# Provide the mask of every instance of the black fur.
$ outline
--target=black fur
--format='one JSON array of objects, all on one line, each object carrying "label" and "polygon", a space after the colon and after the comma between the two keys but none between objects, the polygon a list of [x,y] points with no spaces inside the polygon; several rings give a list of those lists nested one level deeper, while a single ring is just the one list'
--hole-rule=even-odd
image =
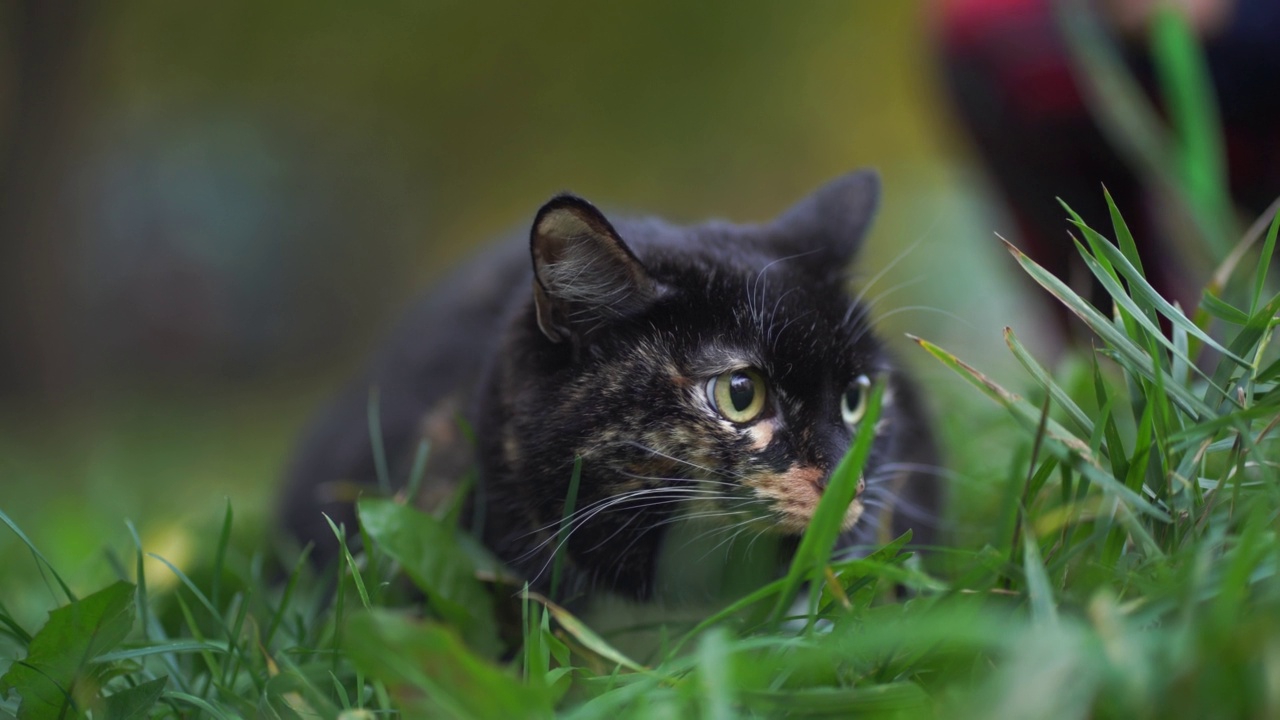
[{"label": "black fur", "polygon": [[[897,505],[892,532],[914,527],[916,543],[931,543],[940,492],[935,477],[936,449],[914,387],[870,331],[866,310],[849,295],[847,274],[877,205],[879,189],[875,174],[860,171],[823,186],[771,223],[745,226],[719,222],[681,228],[656,219],[610,221],[586,201],[572,196],[555,197],[536,216],[529,243],[501,245],[473,261],[414,308],[378,359],[313,426],[295,460],[282,506],[285,526],[298,538],[317,542],[322,559],[335,548],[321,511],[354,525],[350,504],[326,499],[324,488],[337,479],[373,484],[375,475],[365,416],[370,385],[379,388],[385,444],[401,478],[420,436],[440,431],[440,414],[456,406],[475,428],[483,541],[536,587],[545,585],[575,457],[583,458],[578,517],[603,508],[573,531],[567,546],[568,581],[578,592],[602,588],[639,598],[650,595],[666,523],[691,504],[661,501],[687,496],[701,513],[738,512],[729,522],[749,521],[760,531],[774,525],[792,533],[814,493],[794,478],[805,477],[819,490],[851,442],[853,429],[841,419],[841,397],[859,375],[886,376],[892,393],[865,476],[867,510],[842,540],[847,545],[872,543],[882,506]],[[706,383],[717,374],[744,365],[756,368],[767,384],[767,406],[757,423],[739,427],[718,416],[706,399]],[[465,466],[465,445],[437,441],[431,483]],[[604,503],[639,490],[652,491],[609,507]]]}]

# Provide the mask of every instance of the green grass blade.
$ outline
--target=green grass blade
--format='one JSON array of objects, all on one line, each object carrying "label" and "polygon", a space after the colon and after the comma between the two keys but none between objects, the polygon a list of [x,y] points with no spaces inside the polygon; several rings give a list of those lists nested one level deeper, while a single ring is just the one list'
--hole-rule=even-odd
[{"label": "green grass blade", "polygon": [[1046,369],[1036,361],[1019,341],[1011,328],[1006,326],[1004,330],[1005,341],[1015,357],[1032,376],[1050,395],[1055,402],[1066,411],[1073,421],[1077,423],[1086,434],[1093,434],[1093,422],[1081,408],[1071,398],[1069,394],[1054,381]]},{"label": "green grass blade", "polygon": [[212,717],[224,720],[241,720],[239,714],[227,714],[207,701],[199,697],[181,692],[165,692],[163,697],[179,701],[193,706],[203,711]]},{"label": "green grass blade", "polygon": [[0,601],[0,624],[3,624],[7,629],[8,634],[15,639],[24,647],[28,645],[31,641],[32,637],[14,618],[6,606]]},{"label": "green grass blade", "polygon": [[134,660],[151,656],[172,653],[210,652],[224,654],[230,654],[230,649],[228,645],[205,641],[185,640],[172,641],[151,643],[145,646],[110,652],[97,657],[92,661],[96,664],[108,664],[128,660]]},{"label": "green grass blade", "polygon": [[27,536],[11,518],[0,509],[0,519],[19,539],[28,549],[36,559],[38,563],[43,565],[50,572],[69,602],[75,602],[77,598],[52,565],[35,546]]},{"label": "green grass blade", "polygon": [[1212,316],[1232,324],[1242,326],[1248,323],[1250,314],[1243,310],[1237,308],[1213,294],[1206,292],[1201,295],[1200,306]]},{"label": "green grass blade", "polygon": [[380,402],[380,395],[379,388],[375,386],[370,388],[367,409],[367,418],[369,435],[375,463],[375,470],[380,490],[384,497],[391,495],[391,483],[381,425]]},{"label": "green grass blade", "polygon": [[647,668],[631,659],[615,648],[567,610],[546,597],[534,592],[526,592],[526,597],[539,603],[548,610],[562,628],[580,642],[583,646],[599,656],[623,668],[636,672],[649,672]]},{"label": "green grass blade", "polygon": [[1227,194],[1226,163],[1217,103],[1202,49],[1187,19],[1172,7],[1161,5],[1156,7],[1151,26],[1151,48],[1154,69],[1176,138],[1176,157],[1183,185],[1202,225],[1211,231],[1206,238],[1216,257],[1225,257],[1229,252],[1228,241],[1235,233],[1231,232],[1231,202]]},{"label": "green grass blade", "polygon": [[1104,186],[1103,191],[1108,208],[1116,240],[1119,247],[1124,256],[1137,271],[1140,276],[1145,276],[1145,271],[1143,267],[1136,243],[1110,192]]},{"label": "green grass blade", "polygon": [[582,457],[575,457],[559,528],[557,533],[556,548],[554,557],[550,590],[552,599],[560,600],[559,591],[567,547],[566,547],[571,525],[569,520],[575,512],[581,475]]},{"label": "green grass blade", "polygon": [[[371,603],[359,567],[347,546],[345,534],[326,513],[324,518],[330,527],[341,549],[343,561],[342,569],[349,570],[352,577],[359,597],[363,607],[367,610],[371,608]],[[341,575],[338,581],[341,582]]]},{"label": "green grass blade", "polygon": [[[1280,310],[1280,292],[1269,300],[1265,305],[1252,315],[1229,345],[1233,352],[1240,354],[1255,352],[1259,347],[1260,342],[1269,330],[1277,314]],[[1230,378],[1233,367],[1224,363],[1215,372],[1213,379],[1215,385],[1225,387],[1227,382]]]},{"label": "green grass blade", "polygon": [[802,538],[785,577],[772,614],[772,623],[780,623],[804,580],[817,581],[817,571],[825,566],[840,530],[847,510],[855,498],[859,481],[875,437],[875,426],[879,419],[885,386],[882,379],[872,386],[866,412],[860,424],[852,445],[833,472]]},{"label": "green grass blade", "polygon": [[[1077,245],[1086,264],[1113,297],[1117,304],[1126,310],[1126,322],[1131,322],[1142,328],[1141,337],[1150,344],[1158,343],[1166,348],[1173,357],[1177,357],[1178,348],[1171,339],[1165,336],[1149,317],[1140,310],[1113,279],[1106,275],[1095,259],[1087,254],[1077,240]],[[1211,378],[1188,357],[1182,356],[1180,360],[1208,382],[1211,388],[1217,390],[1220,395],[1226,396],[1225,390],[1213,384]],[[1146,353],[1147,358],[1159,358],[1158,348],[1151,346]],[[1154,375],[1160,375],[1160,363],[1152,362],[1152,371]]]},{"label": "green grass blade", "polygon": [[1167,129],[1148,100],[1145,92],[1128,70],[1123,58],[1091,9],[1075,3],[1061,3],[1057,6],[1059,19],[1077,76],[1082,80],[1082,89],[1090,108],[1102,129],[1131,167],[1137,168],[1140,174],[1157,177],[1170,177],[1173,170],[1168,155],[1172,142]]},{"label": "green grass blade", "polygon": [[[1117,329],[1095,309],[1054,276],[1007,241],[1006,245],[1017,261],[1032,278],[1061,302],[1130,363],[1132,369],[1147,378],[1154,380],[1155,374],[1152,358],[1143,350]],[[1205,402],[1181,386],[1173,385],[1168,386],[1174,399],[1184,411],[1196,418],[1208,418],[1216,414]]]},{"label": "green grass blade", "polygon": [[932,717],[930,697],[920,685],[910,682],[896,682],[863,687],[819,687],[776,691],[747,689],[742,694],[744,704],[753,709],[765,713],[763,717],[904,717]]},{"label": "green grass blade", "polygon": [[220,595],[221,577],[225,562],[227,548],[229,544],[233,519],[233,512],[231,502],[227,497],[223,523],[216,550],[211,583],[210,598],[215,607],[220,606]]},{"label": "green grass blade", "polygon": [[712,626],[722,623],[749,608],[781,592],[784,586],[784,579],[779,579],[765,585],[734,601],[721,610],[705,618],[696,625],[678,641],[673,645],[672,654],[677,654],[689,640],[699,635]]},{"label": "green grass blade", "polygon": [[309,542],[303,549],[296,561],[287,581],[278,607],[272,614],[267,631],[261,643],[264,648],[270,649],[272,642],[282,623],[286,612],[289,608],[293,599],[300,577],[306,566],[311,552],[314,546]]},{"label": "green grass blade", "polygon": [[1050,583],[1041,556],[1039,547],[1031,528],[1023,528],[1023,567],[1027,583],[1027,590],[1033,622],[1039,624],[1056,624],[1058,620],[1058,613]]},{"label": "green grass blade", "polygon": [[411,503],[417,498],[425,475],[430,449],[430,443],[424,439],[419,442],[417,447],[405,490],[405,495]]},{"label": "green grass blade", "polygon": [[701,707],[699,717],[711,720],[731,720],[737,716],[734,707],[733,680],[730,676],[732,660],[727,638],[723,630],[718,628],[704,635],[697,650],[699,674]]},{"label": "green grass blade", "polygon": [[1257,268],[1250,308],[1250,314],[1256,312],[1259,303],[1264,296],[1265,291],[1267,274],[1273,255],[1277,239],[1277,235],[1280,230],[1280,208],[1277,208],[1274,214],[1266,236]]},{"label": "green grass blade", "polygon": [[[249,664],[243,648],[236,643],[237,638],[206,594],[181,570],[168,560],[154,553],[148,553],[148,556],[153,558],[166,565],[209,613],[227,640],[229,646],[235,650],[232,655],[238,662]],[[262,680],[255,672],[249,675],[259,693],[262,689]]]},{"label": "green grass blade", "polygon": [[[1248,365],[1247,361],[1222,346],[1177,308],[1162,297],[1149,283],[1138,269],[1132,265],[1121,251],[1098,235],[1095,250],[1101,252],[1127,282],[1135,297],[1139,297],[1172,323],[1240,365]],[[1076,223],[1087,234],[1097,235],[1082,224]]]},{"label": "green grass blade", "polygon": [[145,559],[139,534],[131,521],[127,519],[125,523],[135,546],[135,567],[137,595],[137,607],[139,615],[139,621],[144,639],[150,635],[149,603],[145,572]]},{"label": "green grass blade", "polygon": [[[1044,418],[1046,445],[1062,458],[1070,458],[1075,469],[1093,482],[1122,499],[1147,515],[1167,521],[1169,515],[1128,488],[1103,469],[1088,444],[1073,435],[1051,418]],[[1021,398],[1005,389],[956,357],[951,353],[925,340],[908,335],[924,349],[988,396],[1006,408],[1028,428],[1034,430],[1041,424],[1042,414],[1039,409],[1032,407]]]}]

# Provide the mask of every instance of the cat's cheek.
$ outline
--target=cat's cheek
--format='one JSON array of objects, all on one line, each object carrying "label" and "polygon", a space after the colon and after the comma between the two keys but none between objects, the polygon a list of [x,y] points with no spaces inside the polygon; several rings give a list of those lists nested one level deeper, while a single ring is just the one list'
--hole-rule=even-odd
[{"label": "cat's cheek", "polygon": [[776,421],[772,420],[764,420],[754,424],[747,429],[745,434],[749,442],[750,449],[756,452],[762,452],[772,443],[776,429]]}]

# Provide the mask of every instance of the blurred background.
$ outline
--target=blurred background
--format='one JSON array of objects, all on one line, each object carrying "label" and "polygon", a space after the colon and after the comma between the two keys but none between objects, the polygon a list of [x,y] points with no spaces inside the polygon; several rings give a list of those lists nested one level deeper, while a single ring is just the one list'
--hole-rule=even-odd
[{"label": "blurred background", "polygon": [[[884,206],[858,270],[864,281],[893,265],[871,290],[883,329],[923,378],[937,415],[965,421],[943,423],[961,483],[981,483],[987,470],[1008,465],[1007,439],[983,434],[1002,414],[901,337],[906,331],[929,338],[1017,389],[1023,385],[1000,335],[1006,324],[1036,350],[1050,350],[1041,300],[1018,275],[993,233],[1016,239],[1018,230],[992,194],[947,103],[934,45],[934,4],[902,0],[812,3],[652,1],[641,3],[292,2],[163,3],[140,0],[7,0],[0,10],[0,509],[17,521],[72,582],[98,581],[103,547],[131,548],[123,518],[133,519],[147,547],[175,561],[210,548],[228,498],[241,532],[258,537],[267,526],[283,464],[306,417],[360,362],[410,298],[483,243],[525,227],[546,197],[568,188],[606,206],[682,219],[765,220],[826,179],[855,167],[876,166],[884,176]],[[15,537],[0,531],[0,574],[27,573],[32,564]]]}]

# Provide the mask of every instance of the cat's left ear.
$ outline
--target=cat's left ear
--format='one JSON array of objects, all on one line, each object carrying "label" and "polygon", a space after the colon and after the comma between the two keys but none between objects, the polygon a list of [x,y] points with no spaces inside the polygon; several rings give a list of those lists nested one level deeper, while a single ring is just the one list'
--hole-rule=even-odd
[{"label": "cat's left ear", "polygon": [[584,199],[566,194],[552,199],[541,208],[535,219],[531,234],[531,250],[535,279],[533,290],[538,324],[544,335],[554,342],[583,337],[608,322],[636,315],[658,298],[662,289],[600,211]]},{"label": "cat's left ear", "polygon": [[872,222],[880,201],[880,180],[875,170],[859,170],[839,177],[822,186],[795,204],[774,221],[765,226],[766,242],[778,257],[794,257],[810,266],[833,272],[842,272],[854,259]]}]

